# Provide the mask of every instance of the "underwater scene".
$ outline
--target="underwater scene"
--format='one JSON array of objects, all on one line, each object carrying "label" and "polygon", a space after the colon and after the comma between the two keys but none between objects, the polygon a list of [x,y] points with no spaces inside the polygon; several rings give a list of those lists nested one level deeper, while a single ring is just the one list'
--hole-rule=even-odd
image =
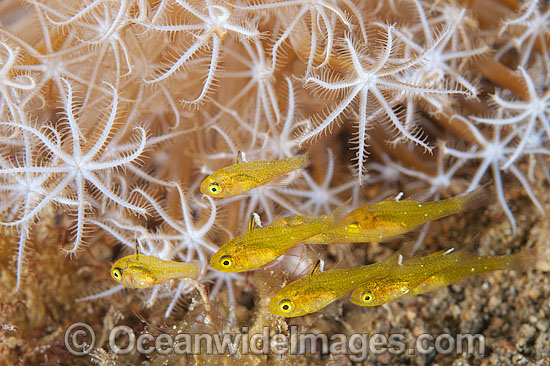
[{"label": "underwater scene", "polygon": [[0,365],[182,365],[337,365],[550,366],[550,9],[550,2],[543,0],[1,0],[0,15]]}]

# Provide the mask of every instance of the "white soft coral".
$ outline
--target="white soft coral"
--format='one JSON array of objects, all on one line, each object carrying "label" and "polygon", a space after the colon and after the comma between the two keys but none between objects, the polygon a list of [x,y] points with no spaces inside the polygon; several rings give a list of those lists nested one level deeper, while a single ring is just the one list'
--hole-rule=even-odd
[{"label": "white soft coral", "polygon": [[[65,114],[64,128],[60,129],[52,124],[40,127],[31,125],[24,116],[17,121],[0,122],[2,126],[11,129],[12,137],[24,140],[19,154],[3,156],[0,172],[3,181],[2,190],[20,197],[25,197],[24,205],[14,200],[10,209],[16,213],[0,224],[9,228],[18,228],[21,237],[18,256],[18,286],[20,278],[20,264],[24,255],[24,243],[34,222],[47,207],[63,205],[68,211],[76,213],[73,248],[66,251],[70,254],[76,253],[83,241],[85,223],[90,211],[101,209],[112,203],[137,215],[145,215],[147,211],[143,205],[136,204],[131,197],[119,193],[112,182],[117,175],[117,171],[133,164],[138,164],[146,146],[147,137],[146,132],[142,127],[136,127],[138,144],[117,151],[113,150],[112,138],[116,131],[115,122],[119,105],[117,90],[112,90],[113,96],[110,112],[104,124],[99,123],[94,125],[99,133],[87,134],[80,128],[72,88],[69,82],[63,80],[66,90],[64,110]],[[119,181],[124,181],[123,177],[118,177]]]},{"label": "white soft coral", "polygon": [[525,1],[521,9],[522,14],[518,18],[505,20],[500,30],[500,34],[509,33],[513,36],[503,45],[494,57],[498,60],[510,50],[515,49],[520,57],[518,66],[527,67],[529,61],[533,59],[533,52],[538,46],[540,49],[547,78],[550,78],[550,55],[548,47],[548,37],[550,33],[550,6],[546,5],[546,9],[542,10],[544,1],[536,0]]},{"label": "white soft coral", "polygon": [[404,73],[409,73],[423,63],[433,50],[437,49],[440,43],[445,41],[450,28],[445,32],[420,54],[408,60],[399,60],[395,54],[396,33],[393,26],[388,26],[386,30],[386,35],[383,47],[374,60],[371,56],[373,52],[363,45],[354,41],[351,36],[344,37],[342,51],[349,62],[349,69],[341,77],[329,70],[324,70],[307,77],[305,81],[306,87],[310,87],[320,95],[333,95],[341,97],[335,107],[328,109],[324,116],[317,117],[314,128],[304,131],[299,138],[300,143],[319,136],[332,128],[333,124],[344,116],[354,103],[358,99],[357,124],[358,131],[355,140],[357,147],[357,171],[360,182],[364,173],[364,163],[367,153],[366,147],[367,129],[376,120],[375,116],[382,116],[389,121],[390,127],[398,132],[398,136],[423,147],[430,152],[431,148],[422,137],[422,132],[418,127],[405,125],[394,110],[397,103],[396,97],[406,95],[417,98],[428,98],[433,95],[468,94],[461,91],[443,86],[416,85],[403,78]]},{"label": "white soft coral", "polygon": [[194,41],[186,50],[178,51],[177,59],[165,68],[159,71],[158,76],[153,79],[146,80],[146,83],[158,83],[168,78],[187,65],[198,55],[201,50],[211,50],[208,69],[204,83],[199,95],[194,100],[183,100],[184,103],[194,105],[203,102],[214,85],[216,75],[223,51],[222,45],[225,38],[230,34],[235,36],[239,39],[251,39],[259,37],[260,33],[255,27],[251,21],[244,22],[238,11],[212,1],[207,1],[203,4],[204,10],[200,11],[192,5],[192,1],[182,0],[176,0],[178,7],[190,21],[183,19],[180,24],[157,25],[152,23],[143,25],[155,32],[178,33],[191,33]]},{"label": "white soft coral", "polygon": [[[497,197],[499,202],[510,222],[514,233],[516,232],[517,227],[515,219],[506,201],[504,194],[503,182],[501,173],[508,171],[512,173],[522,185],[528,195],[539,211],[544,215],[544,209],[533,193],[528,181],[520,170],[513,164],[506,169],[502,167],[503,162],[508,161],[510,157],[517,150],[509,146],[517,135],[517,131],[513,131],[503,136],[501,126],[497,125],[493,127],[493,133],[491,138],[487,138],[468,120],[461,118],[463,122],[467,125],[478,142],[467,151],[461,151],[444,146],[443,151],[445,154],[453,156],[465,161],[472,160],[480,160],[476,173],[472,179],[467,192],[472,191],[477,188],[488,169],[491,169],[493,179]],[[531,153],[526,150],[525,153]]]},{"label": "white soft coral", "polygon": [[493,100],[494,104],[500,112],[500,116],[488,118],[471,117],[477,122],[494,125],[505,126],[511,126],[515,134],[520,140],[514,151],[508,158],[503,165],[503,169],[509,168],[525,151],[529,144],[538,132],[536,128],[538,126],[545,131],[548,138],[550,138],[550,88],[543,90],[536,85],[534,81],[523,67],[519,67],[520,72],[524,81],[527,91],[528,100],[523,101],[519,100],[507,100],[501,96],[498,92],[493,95]]}]

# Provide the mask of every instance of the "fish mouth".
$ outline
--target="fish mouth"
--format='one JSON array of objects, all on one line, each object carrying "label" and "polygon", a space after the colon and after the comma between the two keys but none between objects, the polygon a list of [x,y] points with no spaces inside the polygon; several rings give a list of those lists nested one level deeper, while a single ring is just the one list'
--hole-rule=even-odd
[{"label": "fish mouth", "polygon": [[207,188],[209,181],[207,177],[201,184],[200,189],[201,193],[208,195]]},{"label": "fish mouth", "polygon": [[220,271],[220,267],[218,263],[220,255],[216,254],[211,258],[210,267],[216,270]]}]

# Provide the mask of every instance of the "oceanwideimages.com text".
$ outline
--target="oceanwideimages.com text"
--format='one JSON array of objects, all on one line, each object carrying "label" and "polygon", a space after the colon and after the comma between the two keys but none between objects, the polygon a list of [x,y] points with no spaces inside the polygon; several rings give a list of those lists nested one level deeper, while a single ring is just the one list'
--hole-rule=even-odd
[{"label": "oceanwideimages.com text", "polygon": [[[181,355],[201,355],[216,354],[239,355],[257,354],[292,355],[321,354],[348,355],[353,362],[365,361],[369,355],[380,355],[387,353],[397,355],[434,354],[477,354],[483,356],[485,352],[485,337],[480,334],[421,334],[413,341],[407,340],[404,334],[397,333],[389,334],[346,334],[300,333],[297,326],[291,326],[288,334],[274,333],[270,327],[264,327],[261,333],[250,333],[245,326],[240,333],[214,333],[192,334],[182,333],[174,335],[164,333],[156,335],[149,333],[137,333],[128,326],[120,325],[110,329],[107,348],[118,356],[136,352],[146,355],[155,353],[166,355],[173,353]],[[91,326],[85,323],[74,323],[65,332],[65,345],[68,351],[79,356],[88,354],[96,345],[95,333]]]}]

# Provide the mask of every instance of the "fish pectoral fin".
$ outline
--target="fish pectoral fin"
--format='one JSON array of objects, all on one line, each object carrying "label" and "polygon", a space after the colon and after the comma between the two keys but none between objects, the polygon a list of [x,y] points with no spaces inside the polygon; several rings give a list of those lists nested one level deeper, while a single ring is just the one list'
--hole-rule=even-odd
[{"label": "fish pectoral fin", "polygon": [[248,224],[248,231],[251,231],[262,227],[260,216],[256,213],[255,212],[251,213]]},{"label": "fish pectoral fin", "polygon": [[404,285],[399,288],[398,288],[394,290],[392,295],[388,297],[388,301],[393,301],[398,299],[406,295],[410,290],[408,286],[407,286]]}]

